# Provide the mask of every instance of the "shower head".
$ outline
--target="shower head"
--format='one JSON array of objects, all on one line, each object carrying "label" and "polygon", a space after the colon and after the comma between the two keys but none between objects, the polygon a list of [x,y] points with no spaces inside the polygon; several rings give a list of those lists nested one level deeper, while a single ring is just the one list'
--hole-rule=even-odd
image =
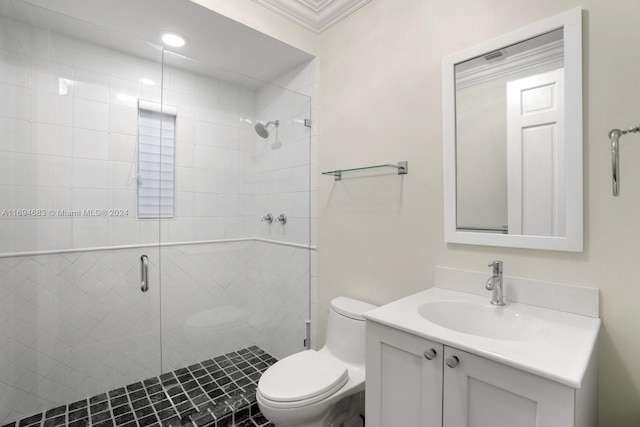
[{"label": "shower head", "polygon": [[258,135],[263,138],[265,139],[269,137],[269,133],[268,128],[272,123],[277,129],[279,125],[279,120],[274,120],[276,121],[270,121],[265,124],[259,123],[255,124],[255,129]]}]

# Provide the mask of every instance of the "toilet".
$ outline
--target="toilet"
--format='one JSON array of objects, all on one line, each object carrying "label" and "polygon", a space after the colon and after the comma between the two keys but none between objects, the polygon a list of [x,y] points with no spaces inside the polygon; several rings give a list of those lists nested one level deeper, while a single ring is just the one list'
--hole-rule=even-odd
[{"label": "toilet", "polygon": [[343,297],[337,297],[331,301],[328,319],[326,345],[318,351],[308,350],[289,356],[277,362],[266,371],[259,380],[256,397],[261,412],[267,419],[278,427],[363,427],[363,422],[360,413],[360,399],[365,387],[365,320],[362,314],[377,307],[361,301]]}]

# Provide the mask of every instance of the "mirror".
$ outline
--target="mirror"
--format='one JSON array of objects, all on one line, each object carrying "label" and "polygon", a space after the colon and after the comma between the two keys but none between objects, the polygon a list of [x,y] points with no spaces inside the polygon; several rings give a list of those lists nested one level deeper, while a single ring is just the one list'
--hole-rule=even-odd
[{"label": "mirror", "polygon": [[582,126],[582,10],[575,9],[449,56],[443,59],[443,117],[445,220],[445,242],[581,252],[583,247]]}]

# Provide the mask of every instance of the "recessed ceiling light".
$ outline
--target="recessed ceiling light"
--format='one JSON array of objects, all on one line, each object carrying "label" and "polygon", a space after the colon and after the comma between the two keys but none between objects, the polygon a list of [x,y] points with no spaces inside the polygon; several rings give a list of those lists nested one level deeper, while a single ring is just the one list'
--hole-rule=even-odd
[{"label": "recessed ceiling light", "polygon": [[185,45],[186,41],[184,37],[176,33],[167,32],[162,34],[161,38],[163,42],[164,43],[169,46],[174,47],[181,47]]}]

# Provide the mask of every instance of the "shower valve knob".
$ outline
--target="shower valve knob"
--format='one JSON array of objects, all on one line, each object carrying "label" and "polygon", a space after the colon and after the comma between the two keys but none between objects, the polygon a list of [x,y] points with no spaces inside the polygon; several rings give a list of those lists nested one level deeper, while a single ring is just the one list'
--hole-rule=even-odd
[{"label": "shower valve knob", "polygon": [[273,214],[269,213],[265,215],[261,218],[262,223],[263,222],[268,222],[266,223],[271,224],[274,220]]},{"label": "shower valve knob", "polygon": [[283,225],[285,225],[287,221],[287,217],[286,214],[282,213],[276,219],[275,217],[275,221],[282,224]]}]

